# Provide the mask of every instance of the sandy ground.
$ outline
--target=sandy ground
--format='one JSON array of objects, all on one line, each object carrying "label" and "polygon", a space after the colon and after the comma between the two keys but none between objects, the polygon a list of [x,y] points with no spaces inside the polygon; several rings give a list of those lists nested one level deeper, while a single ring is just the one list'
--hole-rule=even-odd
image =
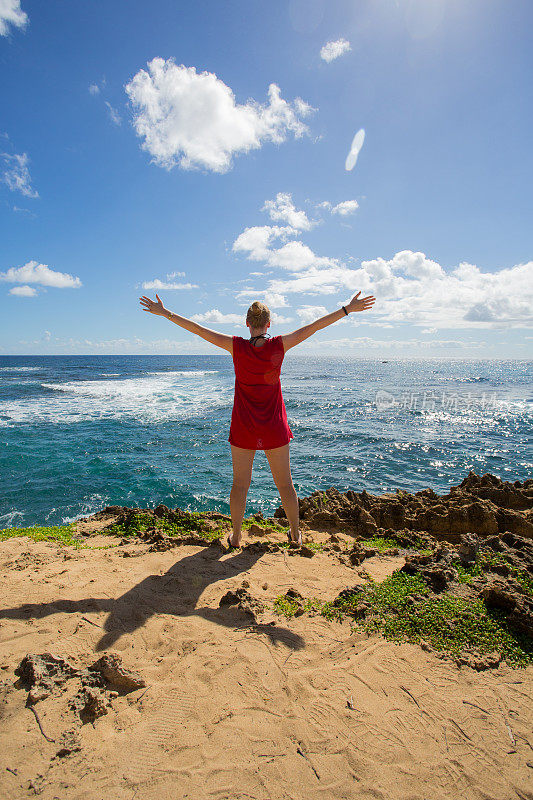
[{"label": "sandy ground", "polygon": [[[306,596],[333,599],[340,590],[365,580],[327,553],[308,558],[283,552],[255,554],[216,547],[178,546],[164,552],[149,552],[148,546],[137,542],[110,549],[75,550],[23,537],[0,543],[0,730],[0,798],[12,800],[38,795],[45,800],[171,800],[213,798],[220,800],[302,800],[316,799],[456,800],[507,800],[533,798],[533,667],[516,671],[504,665],[480,673],[437,656],[414,645],[389,643],[377,635],[351,634],[349,625],[306,615],[287,620],[272,613],[268,603],[292,586]],[[26,654],[47,651],[68,659],[76,668],[90,665],[105,651],[118,653],[126,666],[141,673],[147,687],[113,698],[108,714],[83,725],[67,703],[78,687],[77,678],[35,705],[45,736],[26,702],[27,690],[13,686],[15,668]],[[250,594],[268,606],[255,622],[236,606],[218,606],[221,596],[248,581]],[[375,557],[364,562],[365,569],[379,581],[404,563],[399,557]],[[62,758],[55,754],[65,730],[78,739],[80,748]],[[96,534],[90,545],[108,544],[110,539]]]}]

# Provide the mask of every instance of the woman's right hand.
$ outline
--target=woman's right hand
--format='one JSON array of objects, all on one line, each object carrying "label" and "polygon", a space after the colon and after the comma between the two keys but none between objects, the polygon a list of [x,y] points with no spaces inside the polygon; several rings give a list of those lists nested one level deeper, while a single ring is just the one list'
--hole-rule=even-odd
[{"label": "woman's right hand", "polygon": [[156,293],[157,302],[154,301],[147,297],[143,296],[140,299],[140,304],[143,306],[143,310],[156,315],[166,316],[168,312],[167,309],[163,306],[162,302]]},{"label": "woman's right hand", "polygon": [[359,291],[346,306],[347,311],[349,312],[365,311],[370,309],[373,305],[375,301],[375,296],[369,296],[359,299],[358,299],[361,292]]}]

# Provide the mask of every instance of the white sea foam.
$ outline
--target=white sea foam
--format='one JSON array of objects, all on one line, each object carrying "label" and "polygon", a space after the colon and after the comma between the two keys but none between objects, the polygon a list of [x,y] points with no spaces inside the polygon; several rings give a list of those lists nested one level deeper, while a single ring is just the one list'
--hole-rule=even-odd
[{"label": "white sea foam", "polygon": [[15,366],[11,367],[7,366],[3,366],[5,367],[0,367],[0,371],[5,372],[3,371],[18,372],[34,371],[43,369],[42,367],[34,366]]},{"label": "white sea foam", "polygon": [[199,370],[195,371],[191,370],[192,371],[161,371],[151,372],[147,373],[148,375],[157,376],[189,375],[194,376],[211,374],[215,374],[219,372],[218,370]]},{"label": "white sea foam", "polygon": [[[0,529],[7,528],[16,527],[18,526],[14,523],[15,517],[20,517],[19,523],[24,515],[24,513],[17,510],[16,510],[0,515]],[[20,525],[17,527],[21,527]]]},{"label": "white sea foam", "polygon": [[56,424],[71,423],[109,418],[114,419],[130,418],[145,422],[177,420],[198,416],[214,408],[230,405],[233,397],[233,381],[219,378],[216,371],[207,371],[156,373],[114,380],[73,380],[54,383],[42,381],[41,385],[47,392],[39,397],[0,402],[0,428],[23,422],[44,422]]}]

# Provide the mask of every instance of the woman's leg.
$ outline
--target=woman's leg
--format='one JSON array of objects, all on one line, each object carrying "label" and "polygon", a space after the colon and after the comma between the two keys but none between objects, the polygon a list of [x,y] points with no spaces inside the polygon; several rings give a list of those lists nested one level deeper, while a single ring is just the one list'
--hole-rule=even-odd
[{"label": "woman's leg", "polygon": [[272,473],[275,483],[280,495],[283,507],[290,525],[290,529],[291,537],[294,541],[298,541],[299,535],[299,507],[298,500],[292,480],[290,465],[289,444],[281,447],[265,451]]},{"label": "woman's leg", "polygon": [[239,545],[241,537],[241,527],[244,516],[246,504],[246,499],[251,480],[253,460],[255,455],[255,450],[244,449],[231,445],[233,469],[233,483],[230,495],[230,507],[233,529],[233,533],[230,539],[231,544],[235,546]]}]

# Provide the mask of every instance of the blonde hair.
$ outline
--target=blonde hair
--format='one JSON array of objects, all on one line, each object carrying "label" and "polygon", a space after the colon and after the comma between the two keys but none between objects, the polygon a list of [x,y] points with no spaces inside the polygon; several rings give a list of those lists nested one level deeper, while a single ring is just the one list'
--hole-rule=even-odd
[{"label": "blonde hair", "polygon": [[248,310],[246,320],[246,324],[251,326],[252,329],[258,329],[262,328],[270,322],[270,311],[267,306],[255,300]]}]

